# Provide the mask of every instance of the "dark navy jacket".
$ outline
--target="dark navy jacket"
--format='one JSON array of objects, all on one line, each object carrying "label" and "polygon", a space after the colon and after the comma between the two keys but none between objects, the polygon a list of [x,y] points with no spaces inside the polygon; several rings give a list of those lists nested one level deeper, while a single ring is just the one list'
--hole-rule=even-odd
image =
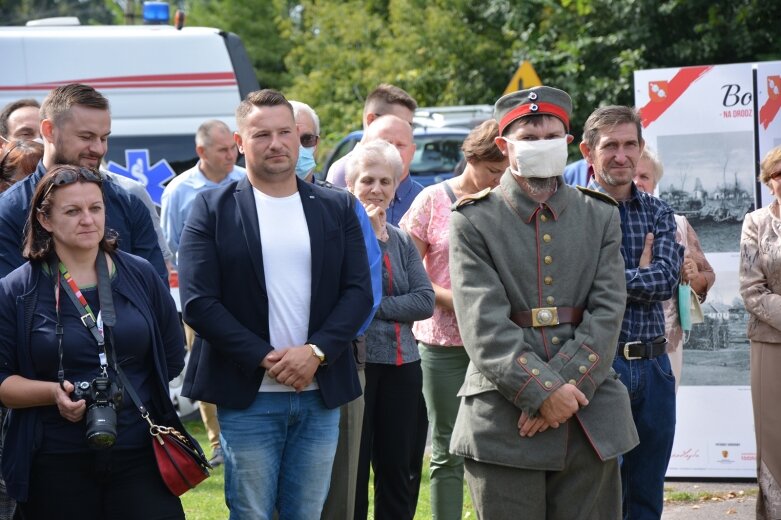
[{"label": "dark navy jacket", "polygon": [[[139,309],[147,323],[151,339],[154,365],[148,368],[153,371],[158,392],[152,402],[145,404],[158,424],[176,427],[180,432],[184,431],[169,396],[168,383],[181,372],[184,366],[184,342],[176,308],[168,290],[160,281],[152,267],[144,260],[118,250],[112,257],[118,271],[131,280],[113,289],[122,290],[122,294]],[[0,383],[12,372],[34,380],[35,374],[29,341],[38,290],[52,290],[51,283],[40,262],[32,263],[27,262],[0,281]],[[42,437],[42,426],[37,407],[11,410],[2,456],[2,471],[9,495],[19,501],[27,500],[31,463]],[[129,398],[124,406],[133,406]]]},{"label": "dark navy jacket", "polygon": [[[231,408],[246,409],[256,398],[265,371],[259,364],[271,350],[268,318],[269,312],[257,211],[252,186],[246,177],[236,183],[202,193],[196,199],[181,238],[179,253],[179,281],[184,321],[197,332],[186,374],[182,395]],[[335,408],[358,397],[361,392],[350,343],[372,309],[373,299],[366,250],[361,230],[348,193],[324,188],[296,180],[309,232],[311,245],[312,285],[308,342],[315,344],[326,354],[327,364],[317,369],[316,378],[326,407]]]},{"label": "dark navy jacket", "polygon": [[[112,229],[118,233],[118,246],[122,250],[144,258],[150,262],[166,285],[169,278],[148,209],[139,198],[109,180],[104,180],[103,185],[106,207],[106,229]],[[47,172],[41,161],[33,174],[15,184],[0,196],[0,277],[5,276],[25,262],[22,253],[25,227],[36,186]]]}]

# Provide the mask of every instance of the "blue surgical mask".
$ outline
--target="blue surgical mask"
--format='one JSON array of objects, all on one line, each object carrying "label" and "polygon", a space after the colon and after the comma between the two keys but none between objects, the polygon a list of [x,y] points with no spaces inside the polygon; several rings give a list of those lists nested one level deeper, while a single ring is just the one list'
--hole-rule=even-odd
[{"label": "blue surgical mask", "polygon": [[295,170],[298,177],[304,180],[308,174],[316,167],[316,162],[314,156],[315,147],[306,147],[300,146],[298,159]]}]

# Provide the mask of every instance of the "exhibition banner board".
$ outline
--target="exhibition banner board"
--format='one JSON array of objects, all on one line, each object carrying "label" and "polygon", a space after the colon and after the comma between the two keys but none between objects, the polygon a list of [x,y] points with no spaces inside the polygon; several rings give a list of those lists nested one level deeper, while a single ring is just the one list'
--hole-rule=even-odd
[{"label": "exhibition banner board", "polygon": [[754,477],[756,473],[756,453],[749,383],[749,344],[746,334],[748,316],[739,293],[739,246],[743,217],[753,210],[760,195],[757,191],[754,64],[713,65],[636,71],[634,75],[635,102],[641,116],[645,141],[658,155],[664,167],[664,174],[657,187],[657,196],[669,203],[677,214],[685,216],[698,235],[701,245],[716,274],[716,280],[702,306],[705,322],[694,326],[684,347],[681,387],[678,394],[676,437],[667,476],[696,477]]}]

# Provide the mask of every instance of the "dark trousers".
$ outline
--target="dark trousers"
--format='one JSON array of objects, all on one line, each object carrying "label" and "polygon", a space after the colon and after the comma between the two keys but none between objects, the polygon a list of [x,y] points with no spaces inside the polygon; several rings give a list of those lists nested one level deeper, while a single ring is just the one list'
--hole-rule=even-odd
[{"label": "dark trousers", "polygon": [[22,520],[47,520],[59,518],[71,518],[81,520],[152,520],[177,520],[185,518],[180,500],[167,489],[160,476],[152,449],[151,440],[148,448],[132,450],[110,450],[73,454],[39,454],[33,462],[28,501],[19,504]]},{"label": "dark trousers", "polygon": [[410,480],[412,469],[411,458],[415,444],[419,403],[422,399],[422,375],[420,361],[415,361],[401,366],[367,363],[366,368],[365,408],[359,460],[356,493],[355,520],[366,520],[368,513],[369,479],[369,465],[374,469],[374,519],[379,520],[412,520],[411,506],[412,498],[418,491],[413,489]]},{"label": "dark trousers", "polygon": [[622,457],[621,473],[623,496],[623,518],[627,520],[657,520],[661,517],[663,509],[664,479],[671,454],[675,432],[676,410],[675,381],[668,356],[665,354],[654,359],[627,360],[617,355],[612,365],[628,389],[633,417],[640,441],[639,445]]}]

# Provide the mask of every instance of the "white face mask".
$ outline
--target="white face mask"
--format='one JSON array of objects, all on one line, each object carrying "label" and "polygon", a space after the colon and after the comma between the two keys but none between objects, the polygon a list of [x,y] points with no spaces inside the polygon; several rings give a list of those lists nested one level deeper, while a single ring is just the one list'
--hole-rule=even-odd
[{"label": "white face mask", "polygon": [[566,138],[560,138],[545,140],[526,141],[520,140],[504,139],[512,147],[518,170],[510,166],[511,172],[519,177],[540,178],[548,178],[562,175],[567,162],[567,145]]}]

